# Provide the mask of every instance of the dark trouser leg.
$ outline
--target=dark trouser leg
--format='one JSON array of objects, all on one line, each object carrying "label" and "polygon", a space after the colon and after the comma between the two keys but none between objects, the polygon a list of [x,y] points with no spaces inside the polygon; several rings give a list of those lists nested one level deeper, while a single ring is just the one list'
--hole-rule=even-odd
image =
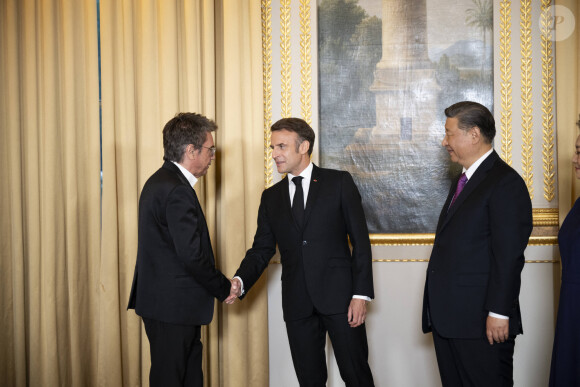
[{"label": "dark trouser leg", "polygon": [[455,362],[455,355],[450,340],[442,337],[433,329],[433,337],[434,345],[441,381],[443,387],[461,387],[463,386],[458,368]]},{"label": "dark trouser leg", "polygon": [[149,319],[143,318],[147,335],[150,343],[151,360],[150,381],[150,387],[163,386],[176,386],[203,387],[202,360],[202,345],[200,341],[200,326],[191,326],[171,324]]},{"label": "dark trouser leg", "polygon": [[488,387],[509,387],[513,386],[513,356],[515,345],[515,337],[510,337],[506,342],[490,345],[487,339],[465,340],[453,340],[453,344],[458,355],[462,372],[462,377],[465,386]]},{"label": "dark trouser leg", "polygon": [[444,387],[466,386],[483,387],[504,387],[513,386],[513,356],[515,345],[515,337],[510,337],[506,342],[490,345],[486,339],[448,339],[440,337],[434,330],[433,334],[437,358],[441,375],[442,382]]},{"label": "dark trouser leg", "polygon": [[334,315],[321,316],[330,338],[341,376],[347,387],[370,387],[374,386],[372,374],[368,362],[368,348],[365,324],[355,328],[349,327],[347,313]]},{"label": "dark trouser leg", "polygon": [[189,387],[203,387],[202,357],[203,346],[201,342],[201,327],[197,325],[196,335],[189,345],[189,351],[187,359],[184,386]]},{"label": "dark trouser leg", "polygon": [[327,375],[325,351],[326,332],[320,320],[318,315],[314,314],[306,318],[293,321],[287,321],[286,325],[292,358],[296,374],[301,387],[326,387]]}]

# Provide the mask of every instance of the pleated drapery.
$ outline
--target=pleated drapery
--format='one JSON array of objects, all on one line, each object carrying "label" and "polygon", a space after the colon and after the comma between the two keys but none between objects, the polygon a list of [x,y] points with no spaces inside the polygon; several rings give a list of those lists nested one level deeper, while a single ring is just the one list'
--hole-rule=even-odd
[{"label": "pleated drapery", "polygon": [[[100,1],[101,86],[102,98],[102,139],[99,130],[99,88],[97,10],[96,1],[8,0],[0,3],[0,164],[1,184],[0,303],[0,386],[52,385],[99,386],[148,385],[149,347],[139,316],[126,308],[136,258],[137,236],[137,201],[144,182],[162,163],[162,127],[179,111],[195,111],[216,120],[220,129],[216,132],[217,159],[196,187],[207,218],[218,266],[230,277],[252,241],[260,194],[263,188],[263,153],[260,4],[254,1]],[[205,382],[207,386],[268,385],[268,370],[266,292],[263,280],[247,299],[230,307],[218,305],[213,323],[203,330]]]},{"label": "pleated drapery", "polygon": [[0,3],[0,120],[1,124],[0,145],[1,175],[0,214],[0,291],[0,386],[27,386],[89,385],[96,380],[97,368],[99,310],[98,305],[98,265],[100,257],[100,172],[97,34],[97,13],[94,1],[80,0],[57,1],[7,0]]}]

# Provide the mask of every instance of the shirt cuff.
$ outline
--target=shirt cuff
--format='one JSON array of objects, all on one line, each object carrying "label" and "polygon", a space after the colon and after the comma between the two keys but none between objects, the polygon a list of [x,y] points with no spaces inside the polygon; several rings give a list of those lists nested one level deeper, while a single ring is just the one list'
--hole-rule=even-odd
[{"label": "shirt cuff", "polygon": [[490,311],[489,314],[490,317],[492,317],[500,319],[509,320],[509,317],[507,316],[502,315],[494,313]]},{"label": "shirt cuff", "polygon": [[243,280],[238,276],[234,276],[233,279],[238,279],[240,281],[241,287],[241,295],[243,295],[245,293]]},{"label": "shirt cuff", "polygon": [[358,295],[353,295],[353,297],[351,298],[362,299],[369,302],[371,301],[371,298],[366,296]]}]

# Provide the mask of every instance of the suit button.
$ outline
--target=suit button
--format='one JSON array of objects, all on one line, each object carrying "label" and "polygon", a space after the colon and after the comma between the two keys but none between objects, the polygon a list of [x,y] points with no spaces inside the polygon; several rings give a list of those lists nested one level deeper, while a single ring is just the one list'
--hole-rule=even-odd
[{"label": "suit button", "polygon": [[305,240],[302,242],[303,246],[306,246],[307,245],[307,241]]}]

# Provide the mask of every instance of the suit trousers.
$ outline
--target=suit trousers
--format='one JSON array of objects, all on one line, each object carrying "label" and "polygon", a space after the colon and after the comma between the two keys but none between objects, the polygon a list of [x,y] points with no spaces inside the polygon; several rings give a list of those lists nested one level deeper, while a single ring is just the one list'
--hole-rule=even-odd
[{"label": "suit trousers", "polygon": [[341,376],[347,387],[369,387],[374,386],[372,374],[368,362],[368,347],[365,326],[364,324],[355,328],[349,327],[347,314],[323,315],[314,310],[310,316],[302,319],[291,321],[286,321],[286,325],[293,362],[296,374],[301,387],[326,387],[327,375],[325,348],[327,331],[328,332]]},{"label": "suit trousers", "polygon": [[504,342],[490,345],[486,338],[474,339],[463,339],[445,338],[441,336],[433,328],[433,338],[440,375],[443,387],[502,387],[513,386],[513,356],[515,344],[515,336],[511,336]]},{"label": "suit trousers", "polygon": [[146,318],[142,318],[150,344],[151,361],[150,382],[150,387],[176,387],[180,386],[189,387],[203,387],[202,358],[202,344],[200,340],[201,326],[180,325],[167,323]]}]

